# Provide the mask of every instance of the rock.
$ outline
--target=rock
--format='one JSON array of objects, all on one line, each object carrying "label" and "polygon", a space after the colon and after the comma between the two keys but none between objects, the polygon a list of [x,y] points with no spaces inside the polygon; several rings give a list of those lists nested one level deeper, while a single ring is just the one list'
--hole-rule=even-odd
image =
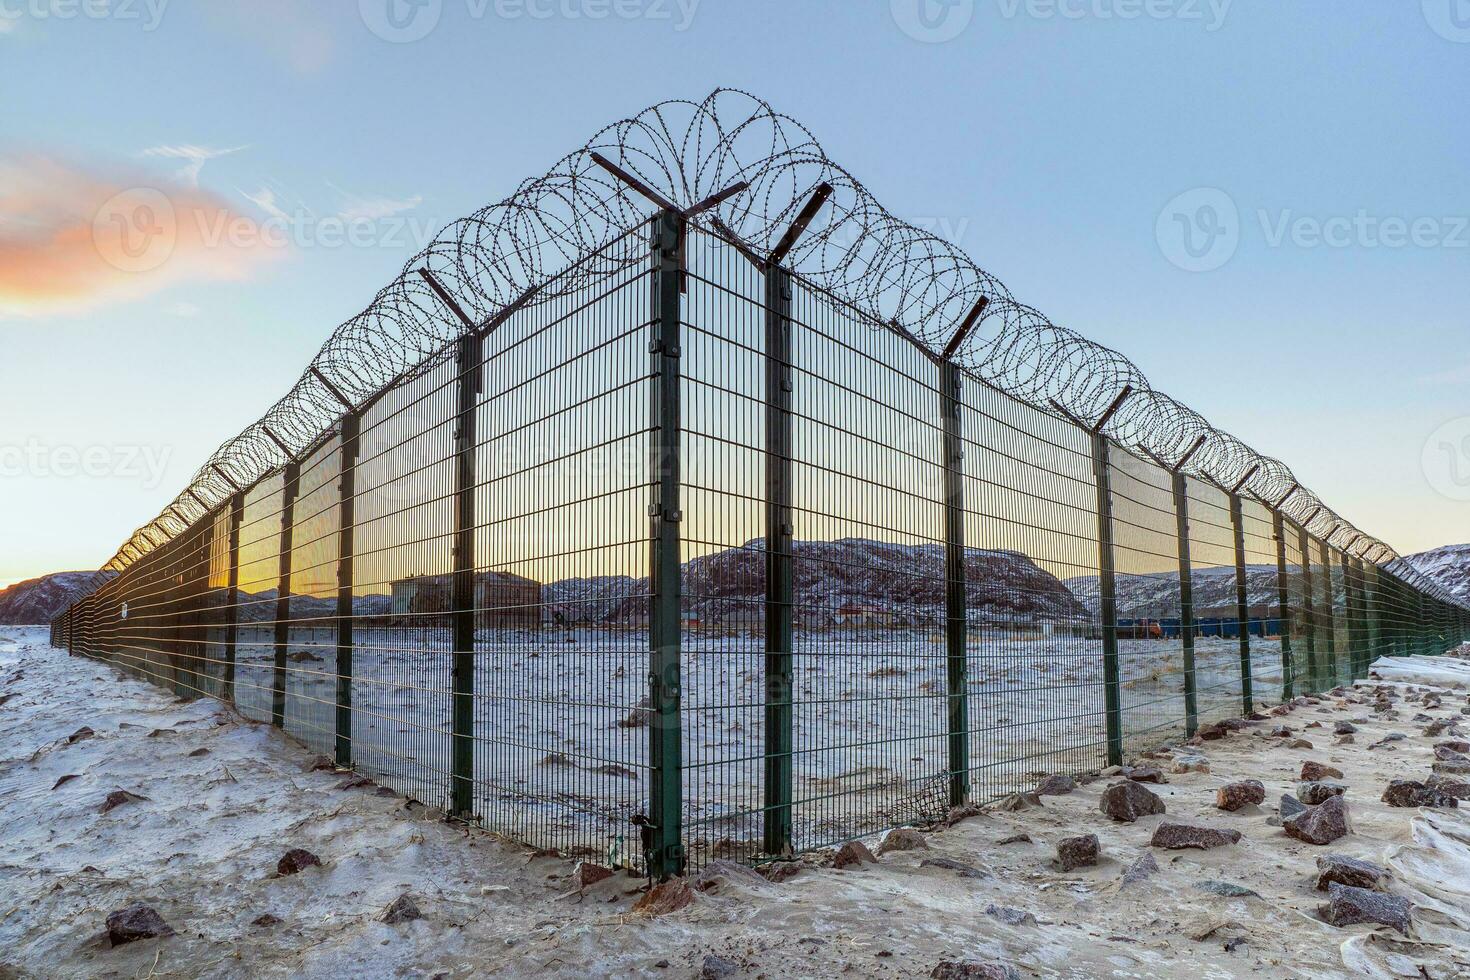
[{"label": "rock", "polygon": [[686,878],[672,878],[651,888],[634,906],[634,913],[654,917],[672,913],[687,907],[695,901],[695,893]]},{"label": "rock", "polygon": [[999,846],[1020,843],[1025,843],[1029,844],[1033,842],[1029,834],[1024,832],[1011,835],[996,841],[994,845]]},{"label": "rock", "polygon": [[1392,743],[1404,740],[1407,737],[1401,733],[1391,733],[1383,738],[1376,742],[1372,743],[1368,746],[1369,750],[1373,750]]},{"label": "rock", "polygon": [[911,828],[897,828],[887,832],[879,842],[877,853],[880,856],[890,852],[897,852],[928,849],[928,843],[924,834]]},{"label": "rock", "polygon": [[806,866],[800,861],[773,861],[761,865],[754,870],[768,882],[779,883],[787,881],[799,874]]},{"label": "rock", "polygon": [[116,790],[109,793],[100,807],[98,813],[106,813],[119,806],[132,802],[149,801],[146,797],[123,790]]},{"label": "rock", "polygon": [[1335,737],[1335,744],[1340,745],[1345,745],[1354,744],[1356,737],[1350,734],[1348,735],[1343,735]]},{"label": "rock", "polygon": [[960,877],[969,878],[987,878],[988,874],[970,865],[952,859],[940,857],[922,859],[919,867],[935,867],[956,872]]},{"label": "rock", "polygon": [[188,757],[202,757],[210,755],[210,750],[204,746],[188,753]]},{"label": "rock", "polygon": [[1314,748],[1313,743],[1307,739],[1299,738],[1290,739],[1283,743],[1285,748],[1292,749],[1301,749],[1310,750]]},{"label": "rock", "polygon": [[1443,742],[1434,747],[1433,751],[1436,759],[1442,761],[1460,763],[1470,763],[1470,757],[1467,757],[1464,753],[1448,748]]},{"label": "rock", "polygon": [[693,889],[703,893],[718,894],[728,889],[730,885],[737,883],[755,887],[764,887],[769,881],[751,868],[733,861],[720,859],[710,862],[691,882]]},{"label": "rock", "polygon": [[868,848],[862,842],[854,840],[843,844],[836,852],[831,861],[831,868],[842,869],[856,867],[869,863],[876,863],[876,859]]},{"label": "rock", "polygon": [[990,962],[945,960],[939,963],[929,974],[930,980],[1020,980],[1020,976],[1014,968],[1004,964]]},{"label": "rock", "polygon": [[174,936],[175,932],[152,907],[141,904],[135,904],[109,914],[106,919],[106,927],[109,940],[114,947],[142,939],[159,938]]},{"label": "rock", "polygon": [[1381,885],[1386,875],[1385,869],[1369,862],[1338,854],[1326,854],[1318,857],[1316,861],[1319,872],[1315,886],[1317,890],[1326,891],[1333,882],[1357,888],[1376,889]]},{"label": "rock", "polygon": [[995,807],[1000,810],[1007,811],[1017,811],[1035,807],[1039,807],[1043,805],[1039,795],[1034,792],[1019,792],[1010,794],[996,803]]},{"label": "rock", "polygon": [[1229,733],[1230,729],[1220,724],[1202,726],[1195,734],[1202,740],[1209,741],[1224,739]]},{"label": "rock", "polygon": [[1265,798],[1265,787],[1260,781],[1252,779],[1229,783],[1218,788],[1216,794],[1216,807],[1223,810],[1236,811],[1247,805],[1263,803]]},{"label": "rock", "polygon": [[1440,791],[1459,800],[1470,800],[1470,782],[1448,778],[1440,773],[1430,774],[1426,781],[1426,787]]},{"label": "rock", "polygon": [[1130,781],[1141,783],[1162,784],[1168,782],[1161,770],[1155,767],[1124,767],[1123,775]]},{"label": "rock", "polygon": [[1206,849],[1238,843],[1242,836],[1238,831],[1228,829],[1224,830],[1202,826],[1164,822],[1157,827],[1150,841],[1151,846],[1166,849],[1176,850],[1189,848]]},{"label": "rock", "polygon": [[1433,747],[1437,750],[1442,749],[1461,754],[1470,754],[1470,742],[1462,740],[1448,740],[1438,743]]},{"label": "rock", "polygon": [[1034,915],[1027,911],[1012,907],[989,904],[986,909],[986,914],[1008,925],[1015,926],[1027,925],[1034,926],[1038,924]]},{"label": "rock", "polygon": [[1057,845],[1058,864],[1063,872],[1070,871],[1078,868],[1096,866],[1100,850],[1099,838],[1095,835],[1090,834],[1065,838],[1059,841]]},{"label": "rock", "polygon": [[736,963],[714,954],[707,954],[702,961],[699,976],[700,980],[727,980],[731,978],[740,976],[741,972],[740,968]]},{"label": "rock", "polygon": [[1145,852],[1125,870],[1121,880],[1122,887],[1127,887],[1144,881],[1158,871],[1159,867],[1152,852]]},{"label": "rock", "polygon": [[1439,761],[1432,764],[1432,770],[1437,773],[1452,775],[1470,775],[1470,759],[1465,762]]},{"label": "rock", "polygon": [[1339,735],[1346,735],[1356,733],[1357,727],[1349,721],[1343,720],[1339,720],[1334,725],[1334,734]]},{"label": "rock", "polygon": [[1300,777],[1301,781],[1320,781],[1326,779],[1339,779],[1344,778],[1344,773],[1337,768],[1312,760],[1302,762]]},{"label": "rock", "polygon": [[83,726],[66,738],[67,744],[73,744],[82,740],[94,737],[96,733],[89,727]]},{"label": "rock", "polygon": [[1346,801],[1341,795],[1333,795],[1323,802],[1283,821],[1283,829],[1289,836],[1313,845],[1326,845],[1350,833]]},{"label": "rock", "polygon": [[1139,816],[1165,813],[1166,809],[1163,800],[1157,795],[1140,784],[1128,779],[1108,787],[1101,795],[1099,801],[1099,809],[1116,821],[1125,822],[1134,822]]},{"label": "rock", "polygon": [[1101,770],[1098,775],[1104,778],[1109,778],[1123,774],[1125,766],[1113,765]]},{"label": "rock", "polygon": [[1216,880],[1205,880],[1198,883],[1196,887],[1204,891],[1223,897],[1239,898],[1248,897],[1261,897],[1257,892],[1239,885],[1228,882]]},{"label": "rock", "polygon": [[948,810],[943,825],[947,827],[951,827],[969,818],[987,815],[982,804],[974,803],[968,803]]},{"label": "rock", "polygon": [[1381,797],[1381,801],[1393,807],[1458,807],[1457,797],[1438,789],[1432,788],[1418,781],[1400,779],[1391,781]]},{"label": "rock", "polygon": [[614,873],[612,869],[595,863],[580,860],[574,867],[572,878],[577,887],[581,890],[608,878],[612,877]]},{"label": "rock", "polygon": [[332,758],[325,755],[315,755],[304,767],[304,771],[310,772],[323,771],[335,771],[336,767],[335,761]]},{"label": "rock", "polygon": [[309,867],[322,865],[322,863],[316,855],[302,848],[291,848],[278,861],[277,874],[281,876],[293,875]]},{"label": "rock", "polygon": [[79,774],[65,774],[58,778],[51,788],[52,791],[72,780],[80,778]]},{"label": "rock", "polygon": [[1310,806],[1316,805],[1321,803],[1331,796],[1339,796],[1345,793],[1347,788],[1344,784],[1328,781],[1300,782],[1296,795],[1301,802]]},{"label": "rock", "polygon": [[1333,882],[1329,886],[1329,902],[1320,908],[1323,918],[1335,927],[1363,923],[1384,924],[1407,936],[1412,906],[1405,898],[1380,892]]},{"label": "rock", "polygon": [[1174,758],[1171,768],[1171,772],[1178,774],[1193,772],[1198,773],[1210,773],[1210,768],[1207,760],[1204,756],[1187,754],[1182,754]]},{"label": "rock", "polygon": [[250,922],[254,926],[265,928],[274,926],[280,924],[283,920],[271,913],[267,912],[262,914]]},{"label": "rock", "polygon": [[1074,791],[1077,785],[1073,778],[1065,775],[1049,774],[1038,783],[1035,792],[1038,796],[1047,795],[1065,795]]},{"label": "rock", "polygon": [[416,904],[407,894],[403,894],[393,901],[385,910],[380,919],[383,923],[392,925],[423,918],[422,914]]},{"label": "rock", "polygon": [[1275,726],[1270,730],[1269,734],[1271,737],[1286,738],[1291,736],[1294,730],[1289,726],[1283,724]]}]

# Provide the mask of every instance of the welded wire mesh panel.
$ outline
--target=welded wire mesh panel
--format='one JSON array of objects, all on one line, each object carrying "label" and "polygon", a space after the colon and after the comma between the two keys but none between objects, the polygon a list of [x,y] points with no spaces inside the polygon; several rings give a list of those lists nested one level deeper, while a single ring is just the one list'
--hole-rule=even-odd
[{"label": "welded wire mesh panel", "polygon": [[1318,671],[1314,689],[1323,690],[1330,688],[1338,683],[1339,654],[1336,630],[1336,607],[1334,582],[1325,544],[1315,537],[1309,537],[1308,551],[1310,556],[1317,662]]},{"label": "welded wire mesh panel", "polygon": [[201,658],[198,675],[200,693],[217,698],[225,697],[227,642],[230,635],[226,623],[234,612],[229,591],[231,557],[230,544],[231,511],[226,506],[204,520],[207,545],[204,555],[205,588],[202,595],[200,652]]},{"label": "welded wire mesh panel", "polygon": [[964,481],[971,779],[973,795],[980,800],[1031,787],[1044,772],[1074,773],[1106,764],[1101,632],[1097,607],[1098,586],[1097,501],[1090,437],[1078,427],[1020,403],[990,387],[967,379],[960,393]]},{"label": "welded wire mesh panel", "polygon": [[1109,463],[1112,497],[1122,715],[1125,744],[1141,748],[1143,741],[1185,734],[1185,669],[1180,631],[1180,592],[1177,527],[1171,477],[1164,469],[1114,450]]},{"label": "welded wire mesh panel", "polygon": [[848,838],[896,824],[935,817],[943,810],[947,775],[945,591],[940,412],[935,365],[907,340],[847,313],[798,279],[792,282],[793,517],[796,630],[793,701],[794,838],[798,849]]},{"label": "welded wire mesh panel", "polygon": [[1324,545],[1324,558],[1330,574],[1336,666],[1335,682],[1341,684],[1351,683],[1356,653],[1354,642],[1354,624],[1356,609],[1350,602],[1349,581],[1344,567],[1342,552],[1336,548]]},{"label": "welded wire mesh panel", "polygon": [[1189,544],[1195,636],[1195,681],[1199,720],[1202,724],[1242,714],[1242,671],[1239,640],[1244,625],[1239,614],[1233,526],[1229,495],[1219,488],[1191,477],[1186,479]]},{"label": "welded wire mesh panel", "polygon": [[1269,703],[1279,702],[1283,695],[1282,637],[1287,628],[1281,615],[1276,545],[1270,511],[1258,501],[1246,497],[1241,503],[1241,508],[1247,588],[1252,682],[1255,701]]},{"label": "welded wire mesh panel", "polygon": [[340,517],[341,439],[336,433],[301,461],[299,485],[293,516],[288,638],[285,673],[285,730],[318,752],[329,754],[334,751],[337,678],[337,597]]},{"label": "welded wire mesh panel", "polygon": [[474,575],[475,667],[472,790],[474,815],[486,826],[528,842],[631,865],[642,864],[638,829],[630,820],[648,806],[650,505],[652,501],[650,295],[646,228],[630,230],[601,255],[596,273],[577,267],[564,275],[579,285],[558,292],[557,299],[518,311],[484,340],[482,397],[476,400]]},{"label": "welded wire mesh panel", "polygon": [[683,748],[686,839],[695,866],[712,857],[747,857],[761,851],[765,798],[766,603],[767,395],[765,276],[736,250],[707,235],[694,234],[685,252],[689,263],[683,343],[683,554],[686,561],[683,581],[684,653]]},{"label": "welded wire mesh panel", "polygon": [[373,779],[436,807],[446,807],[449,783],[451,631],[454,509],[454,432],[458,371],[454,361],[440,362],[387,391],[361,414],[354,467],[351,722],[352,760],[356,768]]},{"label": "welded wire mesh panel", "polygon": [[1314,689],[1316,655],[1311,607],[1311,591],[1307,588],[1309,571],[1304,561],[1299,530],[1292,522],[1283,522],[1287,601],[1290,615],[1288,626],[1291,643],[1293,688],[1295,695]]},{"label": "welded wire mesh panel", "polygon": [[235,654],[235,704],[242,714],[257,721],[270,721],[272,716],[278,590],[281,570],[281,539],[285,483],[284,474],[278,472],[268,476],[245,494],[239,533],[239,561],[236,609],[237,635]]}]

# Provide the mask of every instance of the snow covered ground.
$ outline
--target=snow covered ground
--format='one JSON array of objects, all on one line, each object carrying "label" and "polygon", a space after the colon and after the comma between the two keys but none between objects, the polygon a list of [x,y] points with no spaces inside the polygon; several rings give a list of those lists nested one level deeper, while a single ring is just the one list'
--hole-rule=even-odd
[{"label": "snow covered ground", "polygon": [[[1264,735],[1269,724],[1186,750],[1208,756],[1210,772],[1173,773],[1158,790],[1171,818],[1241,830],[1242,844],[1208,851],[1162,851],[1146,845],[1159,815],[1120,825],[1097,813],[1102,780],[1019,811],[992,810],[925,838],[927,849],[884,854],[877,865],[845,870],[811,867],[780,885],[726,871],[686,909],[656,918],[633,911],[641,881],[621,872],[578,892],[572,863],[444,822],[435,811],[336,773],[312,770],[307,749],[211,700],[187,702],[101,664],[51,650],[42,631],[0,627],[0,977],[243,977],[698,976],[708,954],[730,963],[731,977],[924,976],[941,960],[1006,962],[1022,977],[1460,977],[1470,968],[1470,823],[1456,810],[1394,809],[1377,800],[1389,778],[1426,777],[1435,753],[1418,715],[1456,721],[1467,701],[1462,689],[1434,707],[1408,701],[1430,677],[1409,674],[1390,685],[1401,698],[1397,718],[1378,717],[1360,693],[1301,706],[1283,720],[1316,744],[1307,750]],[[1314,860],[1326,849],[1381,863],[1390,868],[1391,889],[1417,905],[1408,937],[1367,925],[1335,928],[1315,917]],[[1292,790],[1303,759],[1316,759],[1344,770],[1354,833],[1324,850],[1288,838],[1273,824],[1276,798]],[[178,934],[110,948],[103,931],[107,913],[139,901],[155,908]],[[1059,837],[1096,832],[1104,855],[1099,866],[1062,873],[1050,861]],[[1244,776],[1264,781],[1268,803],[1229,813],[1213,809],[1215,787]],[[315,852],[323,866],[277,878],[276,861],[292,846]],[[1161,869],[1141,885],[1120,886],[1123,868],[1152,850]],[[407,893],[424,917],[392,926],[379,921],[386,906]],[[1352,718],[1359,729],[1352,745],[1332,741],[1331,722]],[[147,797],[97,812],[114,789]],[[1201,885],[1222,880],[1255,893],[1229,897]],[[1008,924],[990,906],[1019,908],[1033,917]],[[975,867],[977,874],[921,862],[938,858]],[[1406,738],[1372,750],[1368,747],[1391,732]],[[1023,831],[1031,842],[998,843]]]}]

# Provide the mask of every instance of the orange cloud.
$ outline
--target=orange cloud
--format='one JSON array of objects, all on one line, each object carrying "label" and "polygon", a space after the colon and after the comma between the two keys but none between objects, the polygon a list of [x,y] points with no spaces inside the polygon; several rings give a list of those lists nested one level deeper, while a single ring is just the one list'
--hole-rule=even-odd
[{"label": "orange cloud", "polygon": [[254,220],[234,212],[221,197],[171,180],[135,173],[105,173],[41,156],[0,159],[0,315],[38,315],[84,311],[107,303],[136,299],[185,281],[245,279],[259,263],[282,252],[282,242],[261,234]]}]

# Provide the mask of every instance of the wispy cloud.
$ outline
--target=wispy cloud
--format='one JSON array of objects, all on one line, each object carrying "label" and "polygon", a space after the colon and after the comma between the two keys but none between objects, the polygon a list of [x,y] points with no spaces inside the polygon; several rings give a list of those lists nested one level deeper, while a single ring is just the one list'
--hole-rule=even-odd
[{"label": "wispy cloud", "polygon": [[338,216],[349,221],[369,221],[382,219],[415,209],[423,202],[422,195],[414,195],[404,198],[393,198],[384,196],[360,195],[343,189],[328,181],[328,186],[342,197],[342,202],[337,211]]},{"label": "wispy cloud", "polygon": [[108,303],[132,300],[182,282],[245,279],[263,262],[282,251],[255,235],[224,233],[250,224],[218,196],[173,179],[142,173],[124,165],[84,166],[41,155],[0,158],[0,315],[26,316],[85,311]]},{"label": "wispy cloud", "polygon": [[142,156],[148,158],[158,158],[175,159],[186,161],[177,173],[177,178],[194,187],[199,187],[199,177],[206,162],[238,152],[247,146],[241,146],[219,149],[189,144],[176,144],[151,147],[142,151]]}]

